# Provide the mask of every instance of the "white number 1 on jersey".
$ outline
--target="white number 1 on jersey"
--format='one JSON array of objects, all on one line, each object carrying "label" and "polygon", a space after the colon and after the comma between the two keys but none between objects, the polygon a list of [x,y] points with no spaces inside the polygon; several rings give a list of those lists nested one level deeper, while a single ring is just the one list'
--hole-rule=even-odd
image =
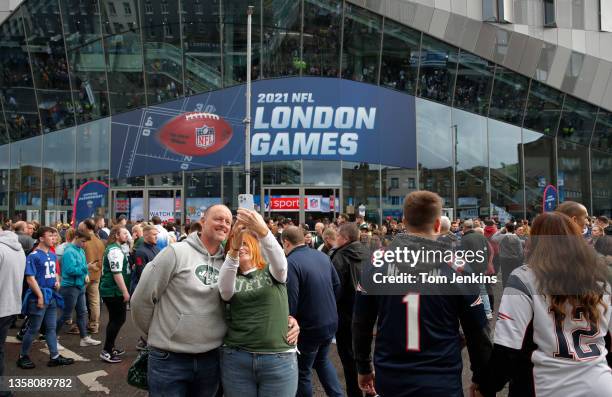
[{"label": "white number 1 on jersey", "polygon": [[419,318],[420,294],[406,294],[403,299],[403,303],[406,304],[406,351],[420,351],[420,339]]}]

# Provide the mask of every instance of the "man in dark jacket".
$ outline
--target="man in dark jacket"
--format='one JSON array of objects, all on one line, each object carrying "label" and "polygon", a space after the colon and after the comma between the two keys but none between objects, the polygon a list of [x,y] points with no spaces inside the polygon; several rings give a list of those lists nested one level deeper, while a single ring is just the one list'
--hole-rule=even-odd
[{"label": "man in dark jacket", "polygon": [[474,230],[474,224],[472,220],[466,220],[463,225],[463,236],[461,240],[461,250],[468,252],[476,252],[480,251],[484,253],[484,256],[476,257],[468,263],[471,272],[478,273],[483,273],[486,271],[486,267],[488,263],[488,244],[486,239],[483,234],[479,233]]},{"label": "man in dark jacket", "polygon": [[[135,290],[144,269],[146,265],[152,261],[160,251],[157,245],[157,240],[158,230],[153,224],[147,224],[142,228],[144,241],[136,251],[135,254],[135,260],[134,271],[131,278],[131,282],[130,295]],[[147,345],[142,336],[136,346],[138,350],[144,350]]]},{"label": "man in dark jacket", "polygon": [[328,357],[330,346],[337,328],[337,320],[336,297],[340,291],[340,282],[337,274],[328,256],[319,251],[310,248],[305,245],[303,232],[295,226],[290,226],[285,228],[282,234],[283,247],[288,260],[288,268],[287,289],[290,315],[296,319],[300,325],[300,335],[298,343],[298,361],[299,375],[298,388],[296,396],[312,397],[312,367],[316,370],[319,378],[328,396],[339,397],[344,395],[334,367]]},{"label": "man in dark jacket", "polygon": [[[464,270],[468,273],[485,274],[489,259],[489,244],[483,233],[477,232],[474,228],[474,221],[467,219],[463,225],[463,236],[460,242],[461,249],[464,253],[468,253],[474,259],[466,260]],[[482,299],[487,319],[492,319],[492,311],[485,284],[479,285],[480,291],[480,295]]]},{"label": "man in dark jacket", "polygon": [[358,386],[357,369],[352,347],[352,333],[351,329],[356,287],[359,281],[362,265],[369,257],[364,247],[359,240],[359,229],[355,223],[342,223],[339,228],[336,243],[337,248],[330,257],[339,277],[342,291],[337,302],[338,318],[338,329],[336,336],[338,354],[342,363],[345,377],[347,397],[364,396]]}]

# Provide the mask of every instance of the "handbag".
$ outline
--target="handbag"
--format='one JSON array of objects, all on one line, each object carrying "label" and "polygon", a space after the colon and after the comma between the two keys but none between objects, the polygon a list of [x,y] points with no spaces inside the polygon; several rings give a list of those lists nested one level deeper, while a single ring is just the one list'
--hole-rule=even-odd
[{"label": "handbag", "polygon": [[137,388],[144,390],[148,390],[148,381],[147,377],[149,350],[145,350],[140,352],[128,371],[127,380],[128,384]]}]

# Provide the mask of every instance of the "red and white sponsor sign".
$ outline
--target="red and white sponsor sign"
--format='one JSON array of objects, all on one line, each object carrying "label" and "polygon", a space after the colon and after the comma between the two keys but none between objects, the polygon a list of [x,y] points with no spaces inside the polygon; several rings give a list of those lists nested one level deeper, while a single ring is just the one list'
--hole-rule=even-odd
[{"label": "red and white sponsor sign", "polygon": [[[273,211],[299,211],[300,200],[300,196],[290,196],[286,197],[272,197],[270,201],[270,209]],[[329,198],[329,208],[324,209],[323,201],[327,199],[320,196],[306,196],[302,198],[304,202],[303,207],[305,211],[312,211],[317,212],[321,211],[328,212],[334,209],[334,197]]]},{"label": "red and white sponsor sign", "polygon": [[[270,204],[272,211],[299,211],[299,197],[272,197]],[[306,198],[304,198],[304,207],[306,207]]]}]

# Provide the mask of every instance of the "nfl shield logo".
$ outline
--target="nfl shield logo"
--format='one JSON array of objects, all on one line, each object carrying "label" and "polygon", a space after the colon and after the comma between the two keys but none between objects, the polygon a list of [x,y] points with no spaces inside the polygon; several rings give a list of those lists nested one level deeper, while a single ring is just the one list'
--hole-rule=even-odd
[{"label": "nfl shield logo", "polygon": [[200,128],[196,128],[196,146],[204,149],[214,145],[215,141],[215,132],[214,128],[205,125]]}]

